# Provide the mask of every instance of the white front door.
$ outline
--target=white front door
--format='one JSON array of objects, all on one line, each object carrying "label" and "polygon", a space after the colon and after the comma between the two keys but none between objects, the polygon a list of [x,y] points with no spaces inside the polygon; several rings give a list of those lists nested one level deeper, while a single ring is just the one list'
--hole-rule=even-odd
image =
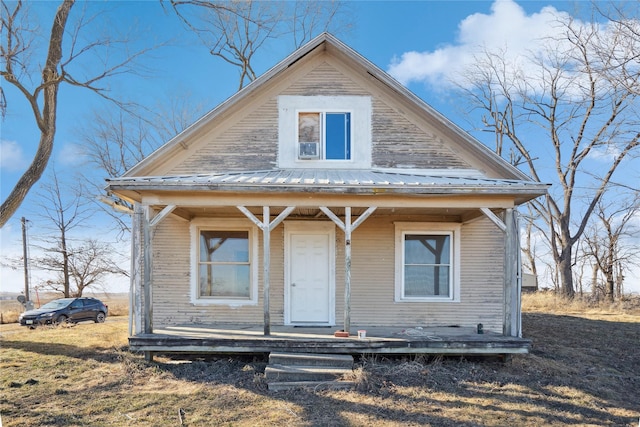
[{"label": "white front door", "polygon": [[289,324],[308,325],[331,325],[335,324],[334,269],[335,232],[332,224],[324,222],[320,223],[312,222],[292,222],[285,224],[287,263],[285,305],[286,303],[285,322]]}]

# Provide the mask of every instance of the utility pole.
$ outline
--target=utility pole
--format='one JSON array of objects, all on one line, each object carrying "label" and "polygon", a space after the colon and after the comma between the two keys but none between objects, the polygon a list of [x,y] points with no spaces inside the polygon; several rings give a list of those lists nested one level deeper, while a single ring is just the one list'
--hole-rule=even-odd
[{"label": "utility pole", "polygon": [[22,217],[21,220],[22,227],[23,249],[24,271],[24,279],[25,287],[24,289],[25,303],[30,300],[29,295],[29,283],[28,262],[28,258],[27,254],[28,254],[27,248],[26,221],[25,217]]}]

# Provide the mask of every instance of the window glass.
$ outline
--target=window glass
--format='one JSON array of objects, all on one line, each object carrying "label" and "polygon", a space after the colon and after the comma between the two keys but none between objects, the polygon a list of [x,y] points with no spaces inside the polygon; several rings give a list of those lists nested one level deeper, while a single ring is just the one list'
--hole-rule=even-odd
[{"label": "window glass", "polygon": [[327,159],[344,160],[350,160],[350,113],[326,113],[326,125],[325,158]]},{"label": "window glass", "polygon": [[248,247],[248,232],[244,231],[201,231],[200,240],[200,261],[205,262],[249,262]]},{"label": "window glass", "polygon": [[451,235],[405,234],[404,239],[404,297],[411,297],[449,296],[451,279]]},{"label": "window glass", "polygon": [[250,281],[249,236],[248,231],[228,231],[200,230],[199,259],[199,296],[204,297],[215,297],[250,298]]},{"label": "window glass", "polygon": [[300,143],[309,142],[320,142],[320,113],[299,113],[298,128],[298,138]]},{"label": "window glass", "polygon": [[235,298],[239,297],[246,298],[250,297],[250,273],[249,265],[234,265],[212,264],[200,265],[199,277],[200,283],[200,297],[226,297]]}]

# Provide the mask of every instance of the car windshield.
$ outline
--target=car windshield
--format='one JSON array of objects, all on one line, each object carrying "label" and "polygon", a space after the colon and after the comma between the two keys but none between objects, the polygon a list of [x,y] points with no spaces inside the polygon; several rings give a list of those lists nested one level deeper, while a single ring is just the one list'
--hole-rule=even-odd
[{"label": "car windshield", "polygon": [[69,305],[73,300],[74,299],[57,299],[59,300],[54,300],[41,306],[41,309],[58,309],[63,308]]}]

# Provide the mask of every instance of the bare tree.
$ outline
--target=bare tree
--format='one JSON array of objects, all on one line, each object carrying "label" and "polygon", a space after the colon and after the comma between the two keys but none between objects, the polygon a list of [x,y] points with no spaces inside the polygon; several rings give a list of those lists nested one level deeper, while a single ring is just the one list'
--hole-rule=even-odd
[{"label": "bare tree", "polygon": [[267,42],[284,37],[290,37],[295,47],[299,47],[312,37],[324,31],[345,32],[351,27],[350,17],[346,12],[346,4],[336,0],[322,1],[270,2],[250,0],[220,1],[186,0],[170,0],[171,5],[176,14],[189,29],[198,35],[211,54],[220,58],[239,69],[239,90],[257,77],[252,63],[255,55]]},{"label": "bare tree", "polygon": [[81,296],[85,289],[92,286],[101,286],[103,278],[110,274],[127,274],[118,265],[122,259],[111,244],[97,240],[97,233],[93,230],[91,238],[82,237],[82,229],[87,229],[94,213],[83,194],[87,191],[80,187],[77,179],[72,182],[60,180],[54,167],[46,180],[40,187],[37,200],[38,233],[33,236],[39,243],[33,245],[38,255],[31,257],[31,265],[36,269],[50,273],[40,284],[42,288],[62,293],[66,297]]},{"label": "bare tree", "polygon": [[68,248],[69,233],[74,229],[82,225],[82,222],[88,218],[89,214],[86,204],[77,188],[73,189],[70,187],[65,189],[61,183],[54,167],[47,182],[42,185],[38,200],[38,214],[53,231],[55,235],[47,240],[55,246],[47,249],[59,255],[63,290],[65,297],[70,297],[70,254]]},{"label": "bare tree", "polygon": [[[2,0],[1,5],[1,35],[0,55],[2,59],[0,75],[8,83],[14,86],[29,104],[37,127],[40,133],[38,148],[31,164],[18,181],[9,195],[0,207],[0,228],[4,225],[19,207],[34,184],[40,179],[46,168],[52,153],[56,131],[58,104],[58,92],[61,84],[65,83],[73,86],[85,88],[107,99],[115,101],[104,87],[99,86],[100,82],[111,76],[126,72],[133,72],[132,64],[145,50],[123,56],[113,55],[112,49],[116,46],[128,44],[126,39],[106,38],[97,37],[92,41],[85,41],[84,34],[89,30],[88,26],[94,19],[83,16],[71,24],[69,19],[76,0],[63,0],[55,13],[48,41],[48,48],[42,61],[34,66],[33,62],[40,52],[34,41],[38,33],[34,25],[27,17],[28,2],[25,6],[21,0],[10,2]],[[91,75],[86,75],[86,69],[80,67],[74,68],[75,63],[83,63],[84,58],[89,59],[84,64],[94,66],[98,61],[89,55],[97,55],[103,59],[104,66]],[[3,114],[9,106],[4,92],[0,86]],[[40,79],[35,75],[41,70]],[[63,45],[68,52],[63,53]]]},{"label": "bare tree", "polygon": [[35,257],[32,262],[37,268],[54,273],[54,277],[40,282],[40,288],[62,293],[67,297],[80,297],[89,288],[99,288],[106,291],[107,285],[104,280],[111,275],[119,275],[128,276],[128,272],[119,266],[113,254],[117,254],[113,246],[108,243],[99,241],[95,239],[87,239],[68,245],[66,249],[68,273],[71,280],[71,287],[67,290],[63,283],[63,276],[62,271],[64,267],[63,261],[60,255],[61,247],[53,247],[50,251],[39,257]]},{"label": "bare tree", "polygon": [[[91,171],[100,170],[105,178],[119,177],[153,151],[188,127],[204,110],[204,106],[192,100],[190,96],[183,94],[171,101],[151,108],[138,107],[126,110],[112,108],[93,111],[88,120],[83,121],[83,125],[76,130],[83,154]],[[103,182],[96,181],[94,173],[89,177],[83,177],[88,189],[88,193],[96,208],[104,212],[114,220],[115,229],[120,231],[123,235],[129,230],[130,218],[123,218],[123,212],[128,212],[133,208],[126,201],[104,196]]]},{"label": "bare tree", "polygon": [[[595,22],[586,25],[569,20],[556,23],[563,27],[563,37],[548,40],[547,50],[526,57],[527,70],[508,62],[506,52],[486,52],[478,58],[473,69],[467,75],[466,93],[477,108],[484,111],[484,124],[497,134],[497,153],[508,143],[521,159],[520,165],[536,180],[554,179],[554,186],[550,195],[543,200],[532,201],[532,207],[540,216],[559,279],[561,294],[571,298],[575,293],[572,272],[574,249],[615,173],[624,160],[635,155],[640,144],[639,117],[640,73],[630,73],[631,67],[619,66],[636,62],[640,51],[640,39],[628,40],[629,29],[616,22],[605,28],[609,31],[605,36],[604,27]],[[602,171],[588,162],[596,153],[610,161]],[[553,157],[553,162],[540,162],[536,155],[541,152]],[[554,175],[543,175],[551,167]],[[637,28],[640,22],[635,20],[632,28]],[[535,145],[530,135],[537,135]]]},{"label": "bare tree", "polygon": [[625,272],[629,270],[632,265],[636,265],[639,259],[638,246],[628,239],[638,233],[637,227],[631,222],[640,210],[640,198],[637,193],[633,198],[627,200],[618,198],[606,203],[601,200],[596,207],[595,216],[597,220],[585,232],[585,247],[586,262],[594,266],[594,270],[602,273],[605,281],[604,291],[605,297],[612,303],[616,297],[621,298]]}]

